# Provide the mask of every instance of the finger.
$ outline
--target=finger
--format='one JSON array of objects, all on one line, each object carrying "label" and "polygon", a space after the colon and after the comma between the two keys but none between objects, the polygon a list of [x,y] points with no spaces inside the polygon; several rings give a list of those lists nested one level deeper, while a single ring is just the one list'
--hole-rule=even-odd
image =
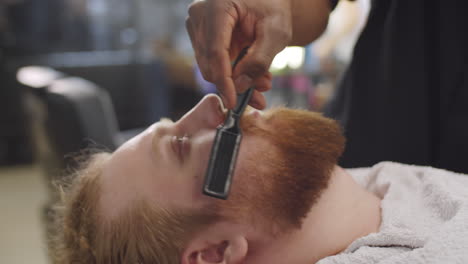
[{"label": "finger", "polygon": [[197,39],[195,35],[195,31],[193,26],[193,22],[190,16],[188,17],[187,17],[185,22],[186,30],[188,34],[193,48],[195,52],[198,52],[198,48],[199,46],[197,42]]},{"label": "finger", "polygon": [[193,28],[194,28],[193,24],[191,23],[189,19],[187,19],[186,28],[191,40],[192,46],[193,48],[196,61],[201,74],[206,81],[211,81],[209,77],[207,74],[208,70],[206,66],[207,64],[205,59],[202,55],[200,51],[200,47],[202,46],[198,40],[201,38],[197,37],[196,38],[196,33]]},{"label": "finger", "polygon": [[186,28],[193,46],[195,52],[200,52],[202,46],[200,42],[203,42],[203,36],[200,29],[203,28],[203,24],[205,16],[203,15],[206,13],[206,9],[207,1],[197,1],[190,4],[188,11],[188,15],[185,22]]},{"label": "finger", "polygon": [[282,20],[277,17],[265,19],[257,23],[256,30],[256,38],[254,43],[249,49],[247,54],[236,68],[233,74],[235,77],[235,81],[236,87],[239,92],[242,92],[252,85],[253,80],[267,73],[273,59],[276,55],[278,53],[285,48],[291,38],[291,31],[286,27],[282,27]]},{"label": "finger", "polygon": [[257,109],[262,110],[266,107],[266,101],[264,95],[256,90],[255,90],[252,95],[251,100],[249,103],[249,105]]},{"label": "finger", "polygon": [[[251,46],[255,39],[255,23],[252,21],[247,20],[249,19],[245,19],[239,22],[234,29],[232,34],[232,38],[230,50],[231,61],[234,61],[245,48]],[[243,8],[238,8],[240,13],[245,12]]]},{"label": "finger", "polygon": [[271,78],[266,74],[254,80],[254,84],[255,90],[259,91],[260,92],[264,92],[270,90],[272,86],[271,82]]},{"label": "finger", "polygon": [[191,4],[188,11],[189,15],[186,19],[186,29],[190,38],[193,49],[195,54],[195,58],[198,64],[198,66],[202,75],[205,80],[210,81],[210,77],[208,74],[209,69],[207,66],[208,64],[204,56],[205,43],[202,42],[205,40],[203,29],[203,24],[205,16],[206,10],[206,1],[198,1]]},{"label": "finger", "polygon": [[213,1],[211,5],[208,6],[208,14],[205,19],[205,41],[206,39],[205,51],[202,57],[204,57],[201,61],[205,64],[204,69],[209,80],[214,83],[221,94],[226,107],[230,109],[235,106],[236,96],[235,87],[232,78],[232,68],[230,58],[229,49],[231,45],[232,33],[238,18],[237,12],[231,2],[221,1]]}]

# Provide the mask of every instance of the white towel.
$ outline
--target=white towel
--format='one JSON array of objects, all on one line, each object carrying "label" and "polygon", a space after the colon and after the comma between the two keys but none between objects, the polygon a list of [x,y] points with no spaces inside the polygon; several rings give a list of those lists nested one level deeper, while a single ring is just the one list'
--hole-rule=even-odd
[{"label": "white towel", "polygon": [[335,264],[350,263],[355,264],[364,263],[369,264],[373,263],[386,264],[400,263],[423,264],[429,263],[446,264],[468,264],[468,176],[434,168],[414,166],[388,162],[382,162],[371,168],[348,170],[358,183],[381,198],[382,220],[379,232],[357,239],[342,253],[322,259],[316,264]]}]

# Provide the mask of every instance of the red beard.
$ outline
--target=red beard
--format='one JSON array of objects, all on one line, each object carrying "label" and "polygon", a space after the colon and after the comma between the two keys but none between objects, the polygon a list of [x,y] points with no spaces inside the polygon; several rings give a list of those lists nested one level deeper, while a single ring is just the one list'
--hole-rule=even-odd
[{"label": "red beard", "polygon": [[244,136],[254,136],[265,139],[270,146],[259,144],[259,147],[242,158],[243,162],[237,166],[230,198],[226,201],[218,201],[215,209],[227,218],[249,223],[266,228],[274,234],[293,228],[300,228],[303,220],[328,184],[332,171],[344,149],[345,140],[336,121],[326,118],[319,114],[307,111],[282,108],[277,108],[267,111],[263,115],[266,126],[259,127],[257,120],[250,115],[244,116],[241,123]]}]

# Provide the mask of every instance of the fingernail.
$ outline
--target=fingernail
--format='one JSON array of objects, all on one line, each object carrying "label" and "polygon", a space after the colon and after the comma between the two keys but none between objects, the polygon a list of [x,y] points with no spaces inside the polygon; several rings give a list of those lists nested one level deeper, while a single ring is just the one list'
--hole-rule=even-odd
[{"label": "fingernail", "polygon": [[252,79],[246,75],[240,75],[235,81],[236,90],[242,93],[243,92],[245,92],[252,84]]}]

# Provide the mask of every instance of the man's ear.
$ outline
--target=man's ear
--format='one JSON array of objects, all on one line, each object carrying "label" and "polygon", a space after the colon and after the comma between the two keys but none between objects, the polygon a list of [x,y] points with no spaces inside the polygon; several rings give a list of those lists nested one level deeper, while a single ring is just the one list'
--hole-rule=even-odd
[{"label": "man's ear", "polygon": [[234,264],[243,263],[246,257],[248,250],[248,241],[243,235],[234,235],[223,238],[223,237],[214,238],[200,237],[189,243],[189,244],[182,254],[182,264]]}]

